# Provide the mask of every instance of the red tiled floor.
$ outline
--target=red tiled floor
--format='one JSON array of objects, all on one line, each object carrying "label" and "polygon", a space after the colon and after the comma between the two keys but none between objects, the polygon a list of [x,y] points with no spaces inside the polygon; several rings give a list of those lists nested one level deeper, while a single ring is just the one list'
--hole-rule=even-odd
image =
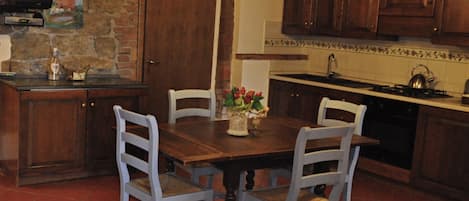
[{"label": "red tiled floor", "polygon": [[[0,176],[0,201],[7,201],[115,201],[119,200],[119,180],[117,176],[108,176],[53,183],[36,185],[32,185],[24,187],[16,187],[14,184],[14,179],[10,177]],[[355,176],[352,197],[352,201],[449,201],[443,198],[416,190],[406,185],[390,181],[362,172],[358,171]],[[266,186],[267,176],[266,171],[258,171],[256,174],[256,186],[261,187]],[[214,183],[214,189],[219,192],[224,192],[221,182],[221,175],[216,175]],[[221,201],[224,199],[216,199],[216,201]]]}]

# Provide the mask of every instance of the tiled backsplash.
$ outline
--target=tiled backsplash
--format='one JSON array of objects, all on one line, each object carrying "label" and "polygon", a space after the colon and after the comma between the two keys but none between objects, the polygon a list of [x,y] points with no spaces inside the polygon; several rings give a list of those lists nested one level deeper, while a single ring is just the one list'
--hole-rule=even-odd
[{"label": "tiled backsplash", "polygon": [[305,62],[271,61],[271,71],[289,72],[294,71],[305,71],[317,73],[325,73],[327,66],[327,59],[329,54],[334,53],[337,60],[337,68],[333,70],[345,77],[362,79],[389,84],[406,84],[410,78],[412,69],[418,64],[423,64],[429,67],[437,78],[436,88],[445,90],[455,93],[462,93],[464,88],[464,83],[469,77],[469,48],[461,48],[449,46],[442,46],[432,45],[428,39],[407,38],[399,41],[380,41],[323,37],[294,37],[281,34],[281,22],[266,22],[265,43],[265,53],[305,53],[309,55],[309,61]]}]

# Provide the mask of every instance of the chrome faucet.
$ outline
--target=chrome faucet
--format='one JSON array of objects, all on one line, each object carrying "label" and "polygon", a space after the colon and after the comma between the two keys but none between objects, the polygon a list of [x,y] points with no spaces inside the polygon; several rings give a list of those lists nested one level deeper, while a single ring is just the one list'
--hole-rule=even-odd
[{"label": "chrome faucet", "polygon": [[338,73],[333,72],[332,67],[333,63],[336,64],[337,64],[336,61],[335,56],[332,52],[328,57],[327,72],[327,77],[329,78],[333,78],[339,75],[338,74]]}]

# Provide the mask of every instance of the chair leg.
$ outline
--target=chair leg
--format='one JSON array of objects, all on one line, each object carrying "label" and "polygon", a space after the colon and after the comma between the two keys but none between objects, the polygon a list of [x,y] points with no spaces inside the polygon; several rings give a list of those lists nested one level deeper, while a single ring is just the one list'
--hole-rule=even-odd
[{"label": "chair leg", "polygon": [[277,182],[278,176],[274,173],[272,172],[274,171],[270,171],[269,179],[270,187],[275,187],[277,186]]},{"label": "chair leg", "polygon": [[244,193],[245,177],[246,173],[244,171],[240,173],[239,185],[238,190],[237,197],[237,201],[243,201],[244,199]]},{"label": "chair leg", "polygon": [[352,185],[352,181],[350,181],[352,180],[348,181],[345,183],[344,196],[343,194],[344,200],[345,201],[351,201]]},{"label": "chair leg", "polygon": [[207,187],[211,189],[212,188],[214,175],[207,175]]},{"label": "chair leg", "polygon": [[129,201],[129,193],[125,192],[121,190],[120,197],[120,201]]}]

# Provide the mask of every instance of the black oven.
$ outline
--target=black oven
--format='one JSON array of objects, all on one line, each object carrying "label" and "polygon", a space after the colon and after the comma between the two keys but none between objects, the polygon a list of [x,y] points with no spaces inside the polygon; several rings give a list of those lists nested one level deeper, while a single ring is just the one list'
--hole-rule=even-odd
[{"label": "black oven", "polygon": [[400,101],[369,96],[366,96],[364,102],[367,106],[367,109],[363,125],[362,135],[377,139],[381,142],[376,146],[362,146],[360,155],[368,158],[405,169],[410,169],[411,168],[418,112],[418,105],[416,104]]}]

